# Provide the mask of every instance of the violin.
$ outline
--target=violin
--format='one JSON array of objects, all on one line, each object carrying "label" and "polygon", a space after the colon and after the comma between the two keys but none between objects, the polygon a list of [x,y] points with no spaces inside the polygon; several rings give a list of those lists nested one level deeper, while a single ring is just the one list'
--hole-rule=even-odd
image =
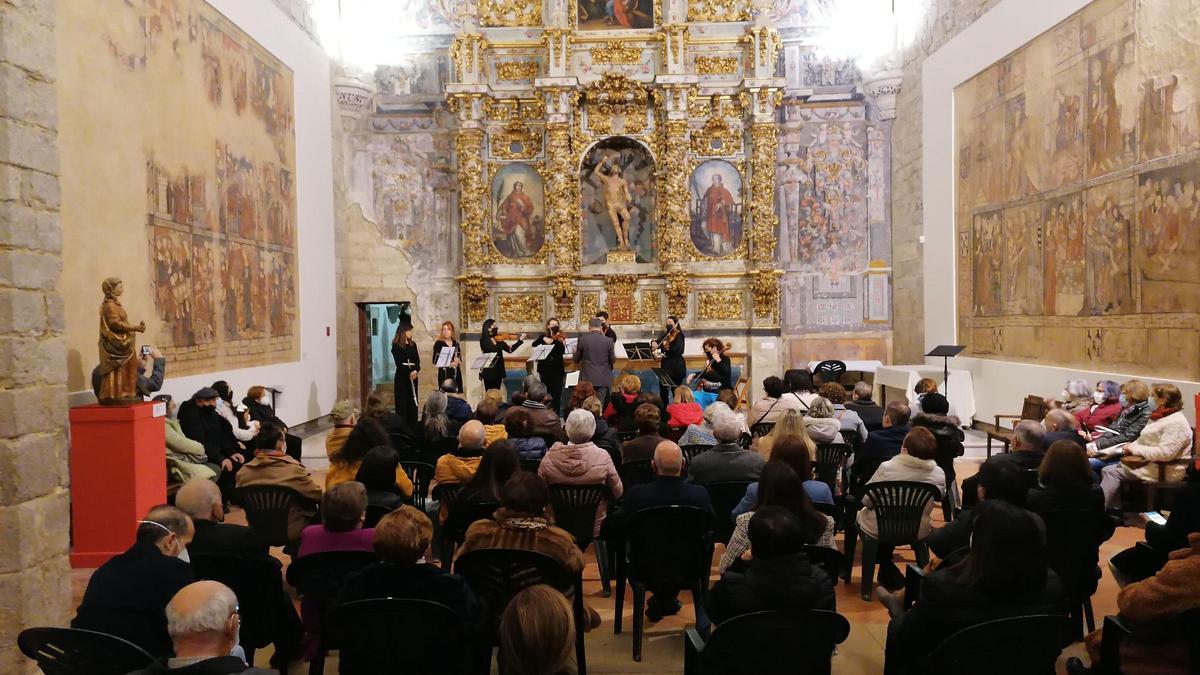
[{"label": "violin", "polygon": [[658,354],[660,358],[664,355],[666,350],[673,342],[680,332],[679,324],[675,324],[672,328],[657,338],[654,342],[655,346],[655,350]]},{"label": "violin", "polygon": [[503,341],[507,342],[519,340],[520,336],[514,333],[498,333],[492,337],[493,341],[500,342],[498,341]]}]

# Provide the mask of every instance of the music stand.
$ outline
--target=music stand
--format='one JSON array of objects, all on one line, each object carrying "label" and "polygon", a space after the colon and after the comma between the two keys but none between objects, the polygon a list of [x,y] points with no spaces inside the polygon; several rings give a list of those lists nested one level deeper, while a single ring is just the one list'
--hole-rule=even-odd
[{"label": "music stand", "polygon": [[965,350],[966,346],[952,345],[939,345],[930,352],[924,355],[928,357],[942,357],[944,360],[944,380],[945,394],[948,398],[949,381],[948,358],[957,356],[960,353]]},{"label": "music stand", "polygon": [[435,360],[435,367],[440,368],[451,368],[450,364],[456,355],[457,349],[453,347],[448,347],[439,351],[438,356]]},{"label": "music stand", "polygon": [[623,344],[628,359],[633,360],[654,360],[652,349],[649,342],[629,342]]},{"label": "music stand", "polygon": [[655,375],[661,387],[665,388],[668,390],[673,390],[676,384],[661,368],[650,368],[651,372]]},{"label": "music stand", "polygon": [[554,348],[555,345],[539,345],[534,347],[527,362],[542,361],[546,359]]},{"label": "music stand", "polygon": [[476,357],[472,363],[471,368],[473,370],[481,370],[485,368],[490,367],[495,360],[498,354],[495,352],[482,354]]}]

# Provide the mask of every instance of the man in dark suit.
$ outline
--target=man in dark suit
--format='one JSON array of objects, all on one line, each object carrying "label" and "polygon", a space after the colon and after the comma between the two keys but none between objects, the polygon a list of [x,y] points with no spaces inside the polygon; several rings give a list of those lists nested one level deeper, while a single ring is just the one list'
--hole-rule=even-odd
[{"label": "man in dark suit", "polygon": [[765,462],[762,456],[754,451],[742,448],[736,443],[740,435],[739,421],[732,413],[725,412],[712,416],[713,434],[717,442],[712,448],[697,455],[693,458],[688,469],[689,480],[699,486],[713,483],[747,481],[753,482],[758,480]]},{"label": "man in dark suit", "polygon": [[187,548],[193,537],[194,529],[190,518],[178,508],[162,505],[151,509],[137,527],[134,544],[125,552],[110,559],[92,575],[71,627],[107,633],[132,642],[156,657],[171,654],[172,644],[167,628],[165,608],[178,591],[194,580],[192,568],[186,560]]},{"label": "man in dark suit", "polygon": [[1061,409],[1053,409],[1047,414],[1043,421],[1045,432],[1042,443],[1043,454],[1056,441],[1065,440],[1070,441],[1080,446],[1080,448],[1086,449],[1085,441],[1079,435],[1077,431],[1077,420],[1073,415]]},{"label": "man in dark suit", "polygon": [[855,385],[853,392],[853,399],[845,404],[846,408],[857,413],[862,420],[868,432],[873,432],[883,428],[883,409],[872,400],[873,393],[871,384],[861,381]]},{"label": "man in dark suit", "polygon": [[615,337],[611,340],[603,334],[604,323],[599,317],[589,320],[587,333],[581,335],[572,357],[574,361],[580,365],[580,380],[590,382],[595,388],[597,397],[603,406],[607,403],[613,380],[612,372],[615,361]]},{"label": "man in dark suit", "polygon": [[[677,443],[664,439],[655,450],[652,465],[656,478],[652,482],[632,486],[625,492],[621,508],[604,519],[600,537],[610,542],[620,542],[624,535],[624,530],[631,515],[647,508],[676,505],[700,507],[711,514],[713,510],[708,492],[702,486],[689,483],[682,474],[684,466],[682,452]],[[661,620],[663,616],[676,614],[681,607],[676,599],[679,589],[675,587],[650,588],[652,596],[647,603],[646,616],[653,621]]]}]

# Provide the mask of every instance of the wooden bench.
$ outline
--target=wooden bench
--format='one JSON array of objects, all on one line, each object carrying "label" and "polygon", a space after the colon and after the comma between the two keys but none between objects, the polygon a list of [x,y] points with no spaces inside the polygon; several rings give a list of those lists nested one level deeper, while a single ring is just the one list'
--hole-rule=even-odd
[{"label": "wooden bench", "polygon": [[[991,457],[993,440],[1000,442],[1005,452],[1008,452],[1014,433],[1015,426],[1023,420],[1041,421],[1046,414],[1046,405],[1042,396],[1029,395],[1025,397],[1021,413],[1017,415],[1003,415],[999,414],[994,416],[994,429],[987,431],[987,457]],[[1006,429],[1001,426],[1001,419],[1012,420],[1010,428]]]}]

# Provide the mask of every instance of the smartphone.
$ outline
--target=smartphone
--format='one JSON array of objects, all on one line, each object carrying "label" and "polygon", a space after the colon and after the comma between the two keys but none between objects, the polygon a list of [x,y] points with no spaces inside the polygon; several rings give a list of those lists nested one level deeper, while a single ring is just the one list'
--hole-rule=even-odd
[{"label": "smartphone", "polygon": [[1147,520],[1161,526],[1165,526],[1167,521],[1160,513],[1156,511],[1146,512],[1142,514]]},{"label": "smartphone", "polygon": [[141,349],[141,356],[144,358],[150,356],[151,350],[151,346],[147,345],[143,345],[140,349]]}]

